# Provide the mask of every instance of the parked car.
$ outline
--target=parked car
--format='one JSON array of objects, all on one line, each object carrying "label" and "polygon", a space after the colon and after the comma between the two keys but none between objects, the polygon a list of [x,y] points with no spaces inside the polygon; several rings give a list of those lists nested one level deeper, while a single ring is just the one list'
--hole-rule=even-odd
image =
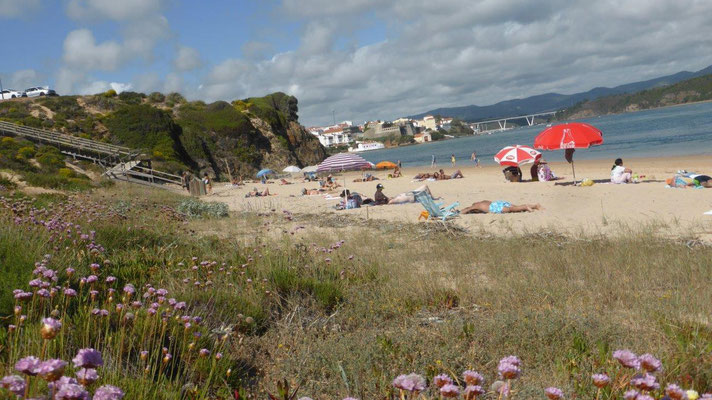
[{"label": "parked car", "polygon": [[11,89],[6,89],[1,91],[0,94],[0,99],[8,99],[22,97],[27,97],[27,95],[23,92]]},{"label": "parked car", "polygon": [[25,94],[26,93],[28,97],[45,96],[52,96],[56,95],[56,92],[48,87],[49,86],[46,86],[42,87],[32,87],[25,90]]}]

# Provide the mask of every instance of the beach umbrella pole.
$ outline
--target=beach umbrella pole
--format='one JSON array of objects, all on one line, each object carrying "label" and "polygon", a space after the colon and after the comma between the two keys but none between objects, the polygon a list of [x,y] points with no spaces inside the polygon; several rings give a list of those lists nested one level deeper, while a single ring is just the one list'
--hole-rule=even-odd
[{"label": "beach umbrella pole", "polygon": [[571,163],[572,167],[572,172],[573,176],[574,184],[576,184],[575,169],[574,166],[574,162],[572,159]]}]

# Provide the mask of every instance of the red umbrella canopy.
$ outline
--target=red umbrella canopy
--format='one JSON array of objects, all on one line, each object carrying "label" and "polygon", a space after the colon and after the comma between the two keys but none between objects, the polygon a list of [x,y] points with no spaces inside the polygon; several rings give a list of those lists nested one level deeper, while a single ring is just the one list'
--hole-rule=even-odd
[{"label": "red umbrella canopy", "polygon": [[519,166],[528,163],[532,163],[541,157],[541,153],[538,151],[528,146],[520,145],[513,146],[508,146],[499,151],[494,157],[495,162],[505,166]]},{"label": "red umbrella canopy", "polygon": [[603,143],[602,132],[594,126],[584,123],[575,122],[571,123],[560,124],[550,127],[541,132],[535,139],[534,146],[537,149],[549,150],[564,149],[587,148],[593,145],[599,145]]}]

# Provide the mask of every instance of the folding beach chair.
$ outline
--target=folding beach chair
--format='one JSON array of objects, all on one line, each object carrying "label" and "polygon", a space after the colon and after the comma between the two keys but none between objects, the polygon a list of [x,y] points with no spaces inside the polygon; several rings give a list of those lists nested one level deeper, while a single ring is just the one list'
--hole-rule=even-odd
[{"label": "folding beach chair", "polygon": [[452,218],[458,215],[459,211],[454,209],[459,206],[459,201],[445,207],[441,207],[443,203],[436,203],[429,193],[422,191],[414,192],[415,199],[422,205],[428,213],[430,218],[439,218],[445,222],[448,218]]}]

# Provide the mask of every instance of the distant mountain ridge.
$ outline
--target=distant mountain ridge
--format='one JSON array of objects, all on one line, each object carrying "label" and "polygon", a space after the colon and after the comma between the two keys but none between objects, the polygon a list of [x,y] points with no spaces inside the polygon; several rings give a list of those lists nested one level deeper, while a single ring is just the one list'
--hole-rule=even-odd
[{"label": "distant mountain ridge", "polygon": [[548,93],[529,97],[522,99],[513,99],[486,106],[468,105],[470,106],[440,108],[410,116],[410,118],[419,119],[426,115],[438,115],[457,118],[470,122],[543,112],[556,111],[569,107],[586,100],[594,100],[601,97],[638,92],[643,90],[666,86],[705,75],[712,74],[712,65],[696,72],[682,71],[674,74],[639,82],[629,83],[611,88],[603,87],[594,88],[588,91],[567,95],[556,93]]}]

